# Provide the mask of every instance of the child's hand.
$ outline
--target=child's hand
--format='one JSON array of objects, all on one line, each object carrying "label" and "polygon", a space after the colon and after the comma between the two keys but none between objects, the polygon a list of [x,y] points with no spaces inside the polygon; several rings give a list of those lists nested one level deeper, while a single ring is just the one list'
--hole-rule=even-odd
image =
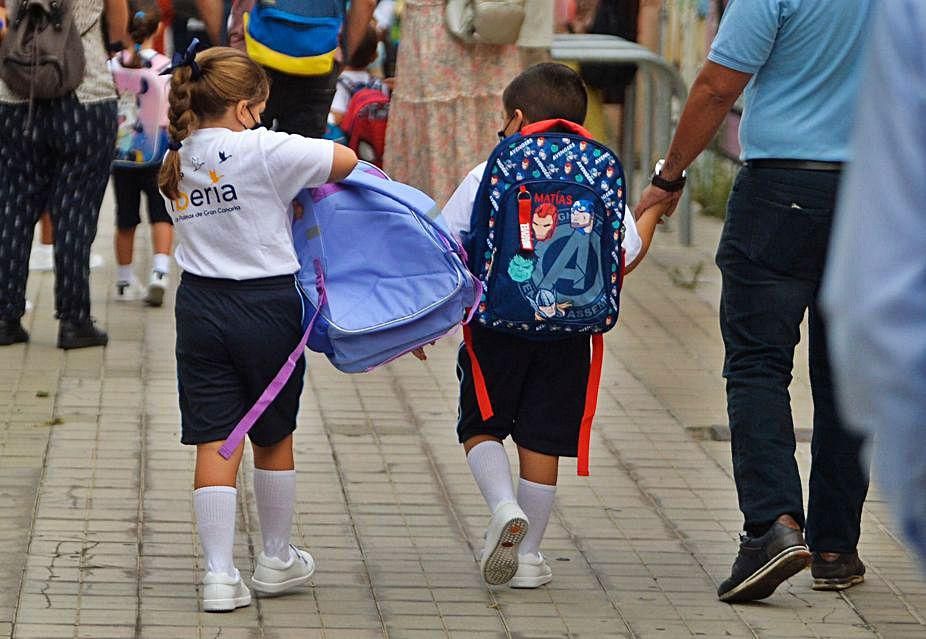
[{"label": "child's hand", "polygon": [[660,217],[664,216],[668,217],[672,215],[680,200],[681,196],[681,191],[671,192],[665,191],[653,185],[649,185],[643,192],[640,200],[633,211],[636,220],[640,220],[645,212],[659,204],[661,210]]},{"label": "child's hand", "polygon": [[[424,350],[424,347],[420,347],[413,350],[412,353],[419,361],[423,361],[427,360],[427,356]],[[430,342],[429,346],[434,346],[437,340]]]},{"label": "child's hand", "polygon": [[297,200],[292,200],[293,216],[293,220],[300,220],[304,215],[304,208],[302,204]]}]

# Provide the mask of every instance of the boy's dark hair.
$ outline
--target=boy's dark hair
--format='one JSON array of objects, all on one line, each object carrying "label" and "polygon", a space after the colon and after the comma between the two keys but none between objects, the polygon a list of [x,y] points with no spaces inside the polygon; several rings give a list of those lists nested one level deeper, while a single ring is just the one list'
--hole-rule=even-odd
[{"label": "boy's dark hair", "polygon": [[355,51],[347,59],[346,66],[356,69],[364,69],[374,62],[377,56],[378,38],[375,28],[371,25],[368,25],[363,38]]},{"label": "boy's dark hair", "polygon": [[579,124],[583,124],[586,116],[587,108],[587,92],[580,75],[567,66],[559,63],[539,63],[528,68],[513,79],[504,90],[502,98],[506,114],[512,115],[515,109],[521,109],[526,119],[532,122],[553,119],[564,119]]}]

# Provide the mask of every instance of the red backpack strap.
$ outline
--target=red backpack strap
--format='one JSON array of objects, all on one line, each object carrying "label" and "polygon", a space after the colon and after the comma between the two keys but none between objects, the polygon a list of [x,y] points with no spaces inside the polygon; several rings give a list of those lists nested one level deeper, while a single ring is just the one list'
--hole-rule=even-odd
[{"label": "red backpack strap", "polygon": [[475,392],[481,415],[483,422],[487,421],[494,416],[494,412],[491,403],[483,374],[474,350],[473,345],[471,329],[466,323],[463,327],[464,341],[467,351],[473,376]]},{"label": "red backpack strap", "polygon": [[532,123],[523,127],[520,132],[523,136],[546,132],[555,128],[560,129],[583,136],[587,138],[593,138],[592,134],[582,126],[573,122],[563,119],[551,119]]},{"label": "red backpack strap", "polygon": [[592,345],[592,354],[585,401],[585,406],[579,433],[577,472],[578,476],[589,476],[589,448],[592,422],[596,413],[598,396],[601,378],[603,359],[603,335],[599,333],[593,335],[591,339]]}]

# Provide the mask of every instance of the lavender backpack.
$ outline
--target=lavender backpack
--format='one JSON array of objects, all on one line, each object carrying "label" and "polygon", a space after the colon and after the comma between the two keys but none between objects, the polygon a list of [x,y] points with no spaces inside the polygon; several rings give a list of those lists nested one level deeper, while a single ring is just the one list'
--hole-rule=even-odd
[{"label": "lavender backpack", "polygon": [[481,294],[481,283],[467,271],[461,247],[430,218],[436,204],[425,194],[409,186],[389,180],[382,171],[363,162],[342,182],[303,191],[297,198],[304,208],[304,215],[293,222],[293,240],[301,266],[297,277],[303,289],[305,304],[302,340],[266,390],[225,442],[219,453],[228,458],[241,442],[245,434],[285,385],[305,347],[325,354],[335,367],[350,374],[369,371],[452,332],[459,324],[468,322]]},{"label": "lavender backpack", "polygon": [[321,310],[308,339],[308,348],[325,354],[336,368],[347,373],[366,372],[447,334],[466,319],[466,310],[475,306],[478,284],[465,266],[461,247],[430,219],[436,205],[427,195],[407,185],[389,180],[382,171],[364,162],[342,182],[302,192],[298,198],[306,213],[293,223],[293,239],[301,266],[298,278],[308,298],[309,315]]}]

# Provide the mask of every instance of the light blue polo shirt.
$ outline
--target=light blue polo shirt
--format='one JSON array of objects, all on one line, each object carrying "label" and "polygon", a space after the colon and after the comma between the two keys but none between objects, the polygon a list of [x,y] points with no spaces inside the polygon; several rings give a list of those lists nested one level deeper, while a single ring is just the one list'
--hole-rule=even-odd
[{"label": "light blue polo shirt", "polygon": [[708,57],[711,61],[728,68],[753,75],[745,91],[745,107],[739,133],[743,160],[769,158],[844,161],[850,160],[849,141],[855,100],[860,86],[860,59],[869,22],[871,0],[730,0]]}]

